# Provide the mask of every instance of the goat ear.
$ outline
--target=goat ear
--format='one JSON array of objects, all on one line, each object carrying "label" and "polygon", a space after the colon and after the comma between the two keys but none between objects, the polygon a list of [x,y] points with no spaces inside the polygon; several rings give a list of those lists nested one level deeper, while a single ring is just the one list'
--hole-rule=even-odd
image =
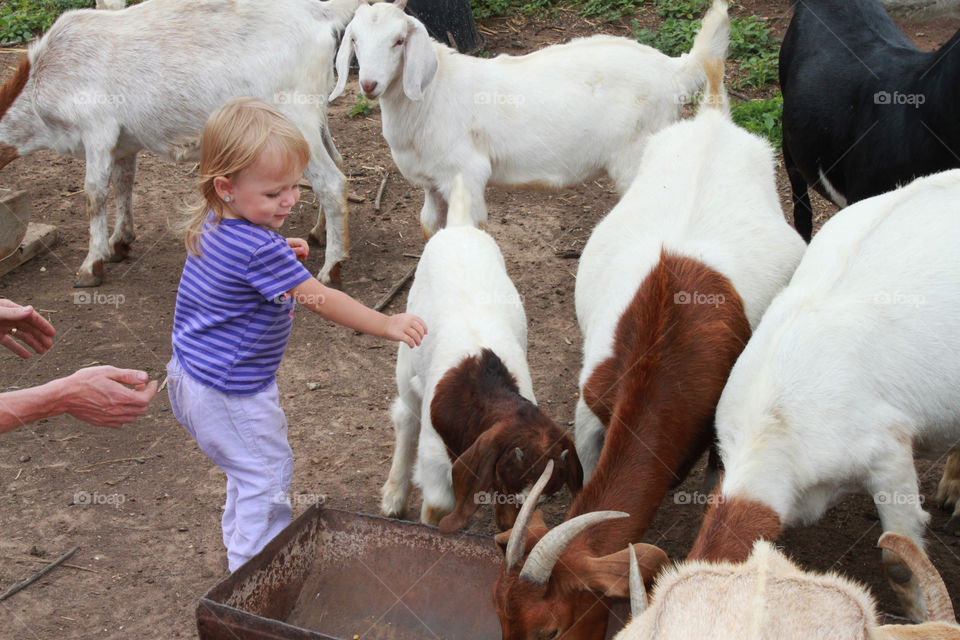
[{"label": "goat ear", "polygon": [[399,9],[404,10],[407,4],[407,0],[394,0],[393,5]]},{"label": "goat ear", "polygon": [[407,17],[409,27],[404,47],[403,84],[404,92],[410,100],[419,101],[423,99],[425,88],[432,80],[437,70],[439,62],[436,51],[424,25],[417,20]]},{"label": "goat ear", "polygon": [[[542,511],[538,509],[533,512],[528,530],[525,553],[533,547],[549,530],[543,518]],[[504,555],[513,529],[509,529],[499,533],[494,536],[494,541]]]},{"label": "goat ear", "polygon": [[340,46],[337,53],[335,61],[335,67],[338,78],[332,93],[330,94],[329,101],[332,101],[341,95],[345,87],[349,72],[349,67],[353,54],[353,26],[351,22],[346,28],[343,34]]},{"label": "goat ear", "polygon": [[453,489],[456,499],[456,505],[453,511],[442,519],[439,524],[440,533],[451,533],[463,527],[480,505],[477,494],[492,487],[494,480],[495,465],[500,453],[499,447],[496,441],[499,429],[493,428],[486,431],[454,462],[452,471]]},{"label": "goat ear", "polygon": [[[600,557],[585,557],[582,562],[575,570],[581,581],[581,588],[616,599],[629,599],[630,546],[624,549],[609,555]],[[644,583],[649,587],[660,570],[670,562],[667,556],[661,549],[653,545],[639,543],[634,545],[639,568]]]}]

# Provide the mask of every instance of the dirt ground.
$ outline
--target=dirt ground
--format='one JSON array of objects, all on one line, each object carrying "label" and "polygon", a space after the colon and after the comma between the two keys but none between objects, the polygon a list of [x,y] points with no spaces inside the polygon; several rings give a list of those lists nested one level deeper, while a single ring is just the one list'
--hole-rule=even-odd
[{"label": "dirt ground", "polygon": [[[0,591],[8,588],[75,546],[80,548],[68,563],[0,605],[0,638],[168,638],[196,636],[194,610],[198,599],[227,573],[219,526],[225,480],[171,415],[165,391],[153,401],[148,415],[121,431],[98,429],[64,416],[43,421],[0,436]],[[108,265],[106,282],[94,290],[73,290],[73,275],[88,250],[81,161],[43,152],[14,162],[0,173],[1,187],[28,190],[33,198],[33,220],[57,225],[60,240],[53,250],[0,278],[0,295],[37,307],[58,329],[54,350],[25,362],[0,353],[0,390],[30,387],[94,363],[145,369],[162,381],[168,358],[176,289],[185,253],[173,227],[192,188],[191,166],[170,164],[142,154],[135,189],[137,241],[129,261]],[[300,310],[278,377],[296,463],[292,487],[295,517],[314,501],[367,513],[378,513],[379,489],[389,468],[393,441],[388,409],[393,396],[394,345],[340,328]],[[610,181],[600,180],[558,193],[488,191],[491,234],[498,240],[529,317],[529,359],[539,402],[560,425],[572,425],[582,342],[575,322],[573,288],[577,261],[560,255],[581,249],[595,223],[616,203]],[[348,118],[357,86],[353,76],[346,95],[330,107],[330,123],[350,180],[348,190],[365,201],[351,204],[352,259],[344,267],[344,289],[367,304],[375,304],[413,265],[422,245],[417,216],[424,196],[397,173],[381,135],[378,109],[370,117]],[[881,531],[875,509],[868,497],[848,497],[816,525],[787,532],[781,545],[807,568],[838,570],[871,586],[884,611],[900,613],[893,595],[882,580],[875,542]],[[552,19],[502,18],[482,23],[490,52],[517,53],[599,30],[627,35],[624,25],[590,23],[567,11]],[[697,501],[669,495],[646,538],[679,559],[692,545],[704,507]],[[960,594],[960,540],[941,530],[948,516],[931,504],[930,553],[954,596]],[[925,48],[939,47],[960,27],[960,21],[942,19],[932,23],[901,23],[907,34]],[[789,21],[788,3],[742,1],[733,12],[764,15],[782,35]],[[317,211],[309,192],[283,230],[287,235],[305,237]],[[924,494],[932,497],[943,462],[917,461]],[[560,521],[570,496],[562,495],[548,506],[548,522]],[[20,51],[0,50],[0,76],[9,75]],[[491,534],[493,518],[482,508],[471,528]],[[702,466],[679,489],[687,494],[700,490]],[[381,211],[374,211],[373,202],[385,172],[387,179]],[[313,272],[319,269],[323,252],[314,248],[306,264]],[[819,223],[835,210],[818,201]],[[415,491],[407,516],[419,515],[419,499]],[[781,169],[780,192],[785,204],[790,193]],[[403,310],[403,293],[387,309]]]}]

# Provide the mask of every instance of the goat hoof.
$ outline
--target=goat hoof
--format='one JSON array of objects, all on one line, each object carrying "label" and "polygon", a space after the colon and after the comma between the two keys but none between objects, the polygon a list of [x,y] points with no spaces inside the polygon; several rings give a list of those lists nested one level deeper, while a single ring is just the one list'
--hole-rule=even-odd
[{"label": "goat hoof", "polygon": [[320,279],[329,286],[338,290],[343,290],[341,271],[341,263],[337,262],[330,270],[326,278],[321,277]]},{"label": "goat hoof", "polygon": [[78,271],[74,284],[74,288],[83,288],[99,286],[103,282],[104,274],[103,261],[98,261],[94,266],[90,272]]},{"label": "goat hoof", "polygon": [[119,243],[116,245],[111,247],[111,253],[108,257],[108,262],[120,262],[128,258],[131,252],[131,245],[127,243]]}]

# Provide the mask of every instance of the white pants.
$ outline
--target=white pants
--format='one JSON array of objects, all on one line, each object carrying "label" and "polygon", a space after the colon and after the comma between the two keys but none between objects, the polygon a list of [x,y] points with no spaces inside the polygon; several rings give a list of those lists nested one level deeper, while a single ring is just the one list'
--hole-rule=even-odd
[{"label": "white pants", "polygon": [[227,476],[226,499],[222,521],[223,542],[227,549],[229,569],[234,571],[259,551],[290,522],[292,511],[288,496],[293,470],[293,455],[287,440],[287,422],[279,403],[276,381],[265,389],[253,395],[230,395],[203,385],[184,372],[175,354],[168,365],[168,392],[173,413],[198,443],[201,449]]}]

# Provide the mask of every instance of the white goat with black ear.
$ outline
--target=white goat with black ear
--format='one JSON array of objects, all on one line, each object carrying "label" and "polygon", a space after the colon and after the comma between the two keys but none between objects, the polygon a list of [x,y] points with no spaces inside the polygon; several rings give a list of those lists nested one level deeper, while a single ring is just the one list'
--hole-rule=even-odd
[{"label": "white goat with black ear", "polygon": [[359,63],[359,82],[364,96],[380,99],[383,133],[398,168],[408,180],[426,190],[420,221],[427,236],[443,226],[455,176],[462,174],[471,198],[471,219],[480,224],[488,218],[483,195],[486,185],[559,189],[587,180],[606,170],[623,194],[634,179],[648,136],[679,119],[683,103],[704,85],[703,61],[724,58],[730,33],[726,0],[714,0],[690,53],[675,59],[629,39],[601,35],[552,46],[521,57],[502,56],[487,60],[466,56],[430,39],[423,24],[402,12],[407,0],[369,5],[363,0],[346,30],[336,60],[338,82],[330,99],[342,94],[354,50]]},{"label": "white goat with black ear", "polygon": [[[333,83],[332,63],[336,46],[335,32],[345,25],[354,12],[357,0],[154,0],[119,11],[77,10],[64,13],[38,42],[32,45],[12,78],[0,88],[0,169],[19,156],[43,149],[85,158],[90,234],[90,249],[78,273],[76,286],[96,286],[104,276],[104,262],[126,258],[133,242],[132,195],[137,153],[144,148],[173,161],[199,158],[199,135],[209,114],[233,97],[251,96],[275,103],[300,130],[310,146],[311,158],[305,172],[321,204],[320,219],[310,235],[315,238],[322,232],[322,218],[326,214],[326,257],[318,277],[326,282],[339,280],[339,263],[348,256],[345,179],[337,165],[340,160],[329,131],[326,116],[326,98]],[[117,223],[108,241],[106,204],[111,182],[117,196]]]}]

